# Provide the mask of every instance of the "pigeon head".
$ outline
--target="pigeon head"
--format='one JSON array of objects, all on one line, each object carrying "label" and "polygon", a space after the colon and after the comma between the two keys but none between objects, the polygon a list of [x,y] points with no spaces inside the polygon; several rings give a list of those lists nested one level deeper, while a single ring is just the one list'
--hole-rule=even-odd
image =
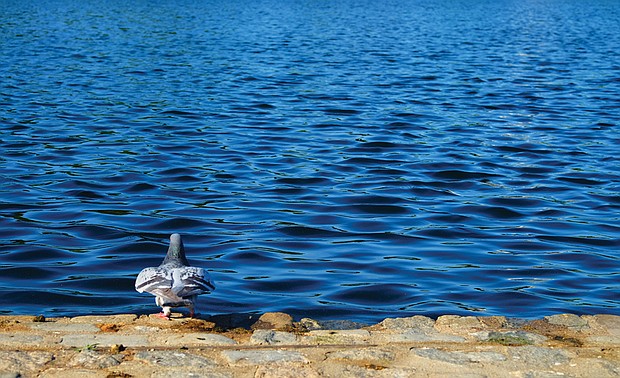
[{"label": "pigeon head", "polygon": [[175,233],[170,236],[170,244],[165,258],[162,264],[171,263],[179,263],[179,262],[183,265],[189,266],[189,263],[186,258],[183,243],[180,234]]}]

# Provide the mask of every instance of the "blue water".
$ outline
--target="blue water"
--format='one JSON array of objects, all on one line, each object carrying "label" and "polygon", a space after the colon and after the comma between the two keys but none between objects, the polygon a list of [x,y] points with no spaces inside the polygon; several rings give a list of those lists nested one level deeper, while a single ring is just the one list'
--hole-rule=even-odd
[{"label": "blue water", "polygon": [[158,311],[151,296],[136,293],[132,285],[140,269],[161,263],[171,232],[183,234],[189,261],[209,269],[218,289],[201,299],[198,310],[208,315],[276,311],[317,318],[373,322],[388,316],[456,314],[503,315],[530,318],[559,312],[620,314],[620,32],[620,1],[579,0],[209,1],[0,1],[0,312],[10,314],[76,315]]}]

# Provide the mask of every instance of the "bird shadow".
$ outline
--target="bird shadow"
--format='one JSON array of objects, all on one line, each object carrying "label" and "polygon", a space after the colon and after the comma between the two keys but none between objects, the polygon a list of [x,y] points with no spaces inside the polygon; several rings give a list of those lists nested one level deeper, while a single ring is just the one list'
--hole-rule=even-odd
[{"label": "bird shadow", "polygon": [[228,314],[223,314],[203,316],[198,314],[197,318],[214,323],[217,328],[224,329],[233,329],[237,328],[250,329],[253,324],[257,322],[261,314],[255,313],[230,313]]}]

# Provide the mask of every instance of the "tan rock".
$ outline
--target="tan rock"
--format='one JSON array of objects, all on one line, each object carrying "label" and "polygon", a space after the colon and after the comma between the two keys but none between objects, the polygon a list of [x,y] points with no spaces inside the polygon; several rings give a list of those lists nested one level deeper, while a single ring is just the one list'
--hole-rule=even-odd
[{"label": "tan rock", "polygon": [[441,332],[455,335],[466,336],[481,331],[487,327],[476,317],[470,316],[463,317],[454,315],[446,315],[444,316],[440,316],[435,323],[435,329]]},{"label": "tan rock", "polygon": [[259,320],[250,327],[254,330],[261,329],[270,329],[277,330],[288,331],[292,330],[293,326],[293,318],[289,315],[285,313],[277,312],[270,312],[262,315]]},{"label": "tan rock", "polygon": [[308,332],[307,336],[301,337],[301,342],[304,344],[312,344],[323,345],[336,344],[353,345],[365,343],[371,336],[369,331],[359,329],[361,330],[317,330]]},{"label": "tan rock", "polygon": [[412,316],[414,317],[402,318],[388,318],[379,323],[380,329],[391,330],[398,332],[401,332],[410,329],[423,329],[427,330],[433,328],[435,321],[429,317],[421,316]]},{"label": "tan rock", "polygon": [[93,324],[114,323],[130,323],[134,321],[138,318],[136,314],[119,314],[117,315],[96,315],[78,316],[70,319],[70,322],[75,323],[89,323]]},{"label": "tan rock", "polygon": [[508,325],[508,321],[506,317],[504,316],[489,316],[487,317],[478,317],[478,319],[482,324],[485,328],[496,329],[504,328]]},{"label": "tan rock", "polygon": [[608,315],[600,314],[602,315],[583,316],[584,320],[586,320],[589,326],[601,332],[605,332],[613,336],[618,336],[620,339],[620,316],[614,315]]},{"label": "tan rock", "polygon": [[576,330],[580,331],[588,328],[588,324],[586,320],[583,319],[577,315],[573,314],[558,314],[556,315],[546,316],[544,319],[549,323],[555,325],[566,327],[572,330]]}]

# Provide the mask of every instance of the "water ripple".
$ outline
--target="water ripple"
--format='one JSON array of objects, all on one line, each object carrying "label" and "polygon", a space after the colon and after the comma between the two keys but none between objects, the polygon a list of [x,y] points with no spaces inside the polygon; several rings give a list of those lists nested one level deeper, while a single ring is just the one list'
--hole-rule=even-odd
[{"label": "water ripple", "polygon": [[159,264],[170,232],[183,233],[190,261],[209,268],[219,289],[200,303],[202,313],[286,311],[296,316],[375,322],[386,316],[472,314],[536,317],[555,312],[620,314],[618,297],[620,180],[617,99],[620,95],[618,3],[596,0],[586,8],[576,0],[553,3],[452,2],[432,5],[404,1],[319,4],[300,2],[198,2],[187,4],[110,1],[102,4],[66,1],[61,4],[28,1],[1,4],[0,109],[0,302],[3,313],[64,315],[156,311],[151,299],[133,291],[134,276],[145,266]]}]

